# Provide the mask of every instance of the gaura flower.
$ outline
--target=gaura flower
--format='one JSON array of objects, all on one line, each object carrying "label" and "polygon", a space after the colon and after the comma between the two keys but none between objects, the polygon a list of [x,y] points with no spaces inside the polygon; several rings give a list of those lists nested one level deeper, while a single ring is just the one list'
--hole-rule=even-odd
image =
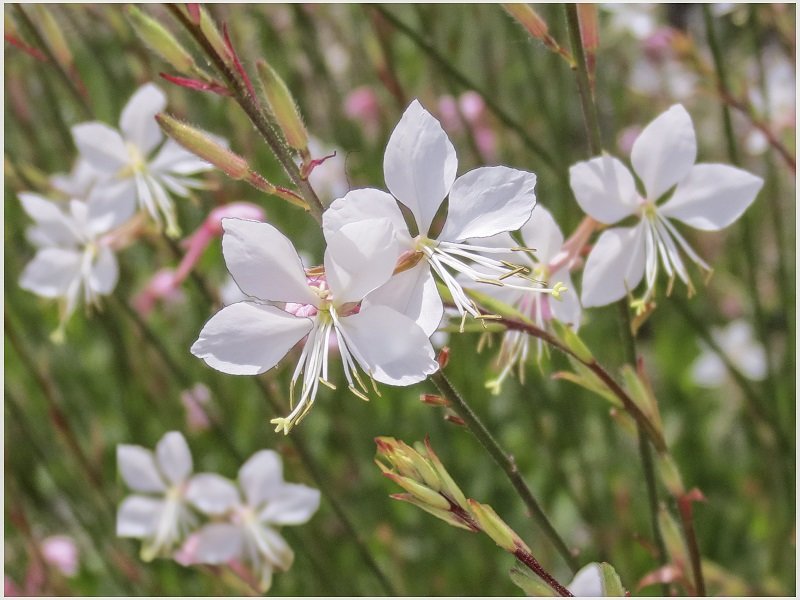
[{"label": "gaura flower", "polygon": [[139,538],[144,541],[141,552],[142,560],[149,561],[157,556],[169,554],[196,524],[197,520],[187,503],[187,489],[192,485],[196,497],[212,493],[203,488],[203,480],[194,481],[197,476],[190,477],[193,466],[191,453],[183,436],[178,432],[173,431],[164,435],[158,443],[155,453],[138,445],[117,445],[117,464],[120,475],[128,487],[136,493],[125,498],[117,512],[117,537]]},{"label": "gaura flower", "polygon": [[[454,147],[439,123],[415,99],[407,109],[390,137],[384,156],[384,175],[391,195],[376,189],[353,190],[333,203],[323,216],[323,227],[326,232],[335,231],[366,218],[386,220],[390,223],[399,246],[401,269],[390,282],[370,297],[371,301],[391,306],[416,320],[428,336],[437,328],[442,315],[442,304],[431,270],[438,275],[450,291],[463,322],[467,313],[479,318],[480,312],[467,296],[451,271],[463,274],[475,281],[530,291],[560,293],[561,287],[555,290],[518,285],[518,281],[527,275],[527,270],[515,264],[483,256],[489,254],[511,253],[523,249],[486,247],[467,242],[468,238],[483,238],[518,229],[528,220],[535,205],[536,175],[502,166],[477,168],[456,179],[457,161]],[[431,230],[434,218],[448,195],[449,199],[446,221],[439,232]],[[411,210],[418,234],[414,235],[409,231],[397,201]],[[473,264],[481,267],[483,272],[477,271]]]},{"label": "gaura flower", "polygon": [[[386,384],[404,386],[421,381],[438,368],[432,348],[424,332],[409,318],[391,307],[362,301],[392,277],[397,251],[390,225],[385,219],[371,219],[346,225],[339,232],[326,231],[327,248],[324,259],[324,276],[308,281],[301,261],[290,241],[270,224],[237,219],[223,219],[223,252],[228,269],[242,292],[253,299],[226,306],[207,322],[190,351],[218,371],[238,375],[256,375],[273,368],[294,345],[306,338],[299,361],[292,377],[291,412],[286,418],[273,419],[276,429],[286,433],[304,417],[313,404],[320,383],[331,387],[328,370],[328,349],[331,336],[337,340],[348,388],[363,399],[368,391],[357,371],[357,364],[373,379]],[[294,385],[302,373],[303,379],[299,401],[295,402]],[[282,309],[266,303],[282,303]]]},{"label": "gaura flower", "polygon": [[720,164],[695,164],[697,150],[695,134],[690,116],[681,105],[674,105],[651,122],[634,142],[631,157],[633,168],[643,185],[644,194],[638,193],[632,173],[618,160],[606,154],[570,167],[570,183],[578,203],[586,213],[601,223],[614,224],[632,215],[640,220],[634,227],[617,227],[603,231],[589,256],[585,267],[581,300],[584,307],[602,306],[622,298],[637,287],[643,276],[647,285],[643,298],[634,303],[641,308],[654,296],[659,259],[670,279],[668,294],[676,276],[686,284],[691,295],[694,289],[679,249],[708,274],[712,270],[694,251],[672,223],[672,218],[700,230],[715,231],[726,227],[738,219],[753,201],[763,184],[762,179],[743,170]]},{"label": "gaura flower", "polygon": [[287,525],[299,525],[307,522],[318,509],[320,501],[320,492],[303,484],[284,483],[280,456],[272,450],[261,450],[251,457],[239,471],[238,482],[244,496],[243,502],[239,489],[231,482],[216,474],[198,474],[194,479],[188,493],[194,505],[202,512],[213,517],[223,517],[225,521],[209,523],[188,539],[181,554],[182,562],[189,564],[224,564],[243,560],[254,569],[263,593],[270,588],[273,570],[286,571],[291,567],[295,554],[275,527]]},{"label": "gaura flower", "polygon": [[60,173],[55,174],[49,178],[49,182],[52,188],[68,199],[77,199],[86,200],[88,197],[94,185],[98,180],[98,174],[84,158],[78,158],[73,166],[72,170],[68,174]]},{"label": "gaura flower", "polygon": [[82,158],[94,169],[102,180],[96,187],[103,187],[103,194],[120,202],[135,200],[160,226],[164,218],[168,235],[177,236],[179,232],[174,206],[166,190],[178,196],[187,197],[191,188],[199,187],[200,183],[188,176],[213,168],[210,164],[200,159],[169,139],[154,153],[165,138],[154,117],[165,109],[167,100],[163,92],[153,84],[146,84],[137,90],[123,109],[119,124],[119,131],[104,123],[96,121],[78,124],[72,128],[73,138]]},{"label": "gaura flower", "polygon": [[[536,247],[536,251],[518,256],[519,264],[528,267],[534,279],[543,281],[552,280],[563,282],[569,289],[573,289],[569,271],[574,257],[564,246],[564,237],[559,227],[548,210],[537,204],[530,219],[520,230],[524,246]],[[533,321],[538,327],[544,329],[553,317],[577,329],[580,324],[581,306],[575,293],[566,293],[556,302],[546,295],[530,294],[522,290],[504,287],[486,286],[484,291],[518,310]],[[497,378],[486,384],[497,393],[506,377],[519,365],[520,379],[524,375],[523,366],[526,362],[529,354],[530,336],[519,331],[508,330],[504,334],[498,360],[501,370]],[[516,244],[507,232],[485,240],[485,244],[509,248]],[[542,354],[543,344],[538,339],[538,354]],[[514,256],[506,256],[506,260],[513,260]]]},{"label": "gaura flower", "polygon": [[61,336],[67,320],[76,308],[82,293],[86,307],[98,306],[100,296],[110,294],[118,281],[118,264],[112,248],[113,235],[109,233],[130,217],[133,206],[126,207],[103,197],[93,197],[87,202],[75,199],[63,206],[35,194],[23,192],[19,194],[23,209],[36,223],[26,231],[29,241],[38,248],[35,256],[26,266],[20,277],[20,287],[45,298],[58,298],[62,300],[61,321],[56,334]]},{"label": "gaura flower", "polygon": [[[755,338],[752,328],[748,322],[743,320],[737,320],[732,322],[724,328],[712,328],[711,335],[720,348],[741,373],[751,380],[760,381],[767,376],[767,360],[764,348]],[[728,375],[728,371],[722,359],[708,347],[703,346],[703,351],[691,367],[692,377],[697,384],[706,387],[719,387],[725,382]]]}]

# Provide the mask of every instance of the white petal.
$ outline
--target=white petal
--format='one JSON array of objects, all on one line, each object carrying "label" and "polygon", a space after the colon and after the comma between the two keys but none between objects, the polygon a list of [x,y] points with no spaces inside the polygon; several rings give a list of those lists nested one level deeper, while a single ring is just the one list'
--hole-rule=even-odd
[{"label": "white petal", "polygon": [[382,218],[388,219],[402,244],[410,244],[410,237],[406,223],[394,197],[380,190],[369,188],[350,190],[345,196],[334,201],[323,215],[323,229],[325,233],[338,231],[347,224],[369,219]]},{"label": "white petal", "polygon": [[119,132],[106,124],[99,122],[88,122],[76,125],[71,129],[74,141],[82,158],[86,160],[96,171],[111,175],[116,173],[130,162],[129,153]]},{"label": "white petal", "polygon": [[363,369],[377,381],[391,385],[406,386],[423,380],[438,369],[438,364],[435,360],[435,354],[426,334],[412,319],[389,307],[372,305],[361,309],[359,313],[341,319],[341,329],[350,350]]},{"label": "white petal", "polygon": [[237,488],[230,480],[217,474],[209,473],[203,473],[192,476],[186,491],[186,499],[202,512],[209,515],[221,515],[227,512],[240,503],[240,496]]},{"label": "white petal", "polygon": [[643,183],[648,199],[654,201],[685,177],[696,160],[697,148],[695,133],[691,118],[683,106],[676,103],[646,126],[633,145],[631,159],[634,170]]},{"label": "white petal", "polygon": [[306,523],[319,508],[320,500],[320,494],[319,490],[300,484],[293,484],[285,483],[279,488],[279,492],[268,500],[266,506],[259,515],[259,520],[273,525],[297,525]]},{"label": "white petal", "polygon": [[[561,230],[549,211],[541,205],[537,205],[532,214],[530,219],[520,230],[524,244],[528,247],[536,250],[535,254],[537,261],[546,264],[552,260],[561,250],[564,240]],[[517,246],[512,243],[509,247]]]},{"label": "white petal", "polygon": [[589,216],[605,224],[613,224],[634,212],[638,205],[638,197],[633,177],[627,167],[616,158],[605,155],[572,165],[570,169],[570,185],[580,207]]},{"label": "white petal", "polygon": [[81,253],[74,250],[67,250],[59,248],[46,247],[37,251],[33,259],[27,264],[20,277],[19,284],[21,288],[47,298],[63,297],[73,283],[81,278]]},{"label": "white petal", "polygon": [[327,246],[324,257],[325,275],[334,299],[337,304],[360,301],[370,292],[388,281],[394,271],[399,253],[398,246],[394,236],[392,224],[386,219],[381,218],[349,223],[337,231],[327,230],[325,234]]},{"label": "white petal", "polygon": [[392,276],[389,281],[369,294],[365,299],[363,306],[382,305],[392,308],[414,320],[428,337],[439,327],[444,311],[443,304],[434,278],[427,261],[422,260],[415,267]]},{"label": "white petal", "polygon": [[132,495],[125,498],[118,509],[116,523],[116,536],[121,537],[146,538],[155,534],[159,520],[165,506],[165,501],[143,496]]},{"label": "white petal", "polygon": [[23,210],[36,222],[37,235],[42,241],[47,240],[50,245],[72,245],[78,242],[74,226],[69,217],[62,209],[60,205],[41,196],[27,192],[22,192],[18,194]]},{"label": "white petal", "polygon": [[320,299],[309,289],[302,263],[291,241],[274,227],[266,223],[225,217],[221,222],[224,230],[222,245],[226,264],[230,273],[244,294],[264,300],[301,303],[317,305]]},{"label": "white petal", "polygon": [[714,353],[707,348],[694,362],[691,368],[692,378],[698,385],[711,388],[720,386],[725,382],[727,375],[727,369],[721,359]]},{"label": "white petal", "polygon": [[671,198],[658,209],[662,215],[677,219],[695,228],[707,231],[715,231],[726,227],[738,219],[755,199],[763,184],[762,179],[746,171],[722,164],[698,164],[693,167],[686,178],[680,182]]},{"label": "white petal", "polygon": [[165,492],[166,487],[156,466],[155,459],[153,452],[138,445],[123,445],[117,445],[117,466],[120,475],[128,487],[138,492]]},{"label": "white petal", "polygon": [[202,359],[211,367],[225,373],[239,375],[254,375],[262,373],[274,367],[292,347],[311,331],[313,325],[310,319],[296,317],[277,308],[249,302],[240,302],[223,308],[208,321],[191,348],[191,353]]},{"label": "white petal", "polygon": [[602,577],[600,568],[597,563],[590,563],[579,570],[571,582],[567,587],[572,594],[577,597],[603,597],[604,593]]},{"label": "white petal", "polygon": [[560,300],[552,298],[548,298],[549,304],[554,317],[563,323],[572,325],[575,330],[579,329],[582,312],[577,289],[573,285],[570,275],[567,269],[562,269],[552,274],[548,283],[552,285],[557,282],[561,282],[567,287],[567,291],[563,293]]},{"label": "white petal", "polygon": [[457,160],[455,149],[438,121],[423,108],[419,101],[414,100],[407,109],[392,133],[387,145],[384,158],[384,176],[389,191],[413,212],[420,234],[426,234],[435,215],[453,183],[457,169]]},{"label": "white petal", "polygon": [[129,100],[121,113],[120,122],[120,128],[126,140],[134,144],[143,155],[147,155],[163,139],[163,135],[158,124],[155,120],[155,116],[166,108],[167,99],[163,91],[153,84],[149,83],[140,87]]},{"label": "white petal", "polygon": [[603,232],[597,241],[588,258],[584,270],[581,302],[584,307],[602,306],[625,297],[628,290],[633,290],[641,280],[644,271],[645,257],[644,236],[644,223],[632,228],[614,228]]},{"label": "white petal", "polygon": [[96,235],[105,233],[121,225],[130,219],[136,211],[136,190],[135,183],[132,179],[128,178],[123,180],[114,179],[96,184],[92,189],[87,200],[89,225],[92,232]]},{"label": "white petal", "polygon": [[186,480],[186,479],[192,471],[193,465],[191,453],[187,443],[182,434],[176,431],[172,431],[165,434],[158,443],[156,449],[156,454],[161,471],[172,484],[179,484]]},{"label": "white petal", "polygon": [[470,238],[482,238],[491,236],[501,232],[518,230],[529,219],[536,203],[535,188],[536,174],[501,166],[477,168],[458,178],[454,183],[450,192],[447,216],[444,227],[437,239],[449,241],[458,241]]},{"label": "white petal", "polygon": [[[159,173],[170,173],[180,175],[189,175],[213,169],[213,166],[209,163],[190,152],[171,139],[168,138],[149,166],[151,171]],[[227,146],[227,142],[223,145]]]},{"label": "white petal", "polygon": [[202,527],[198,533],[197,544],[194,550],[192,562],[203,564],[223,564],[233,559],[241,556],[243,539],[241,529],[235,525],[224,523],[212,523]]},{"label": "white petal", "polygon": [[273,566],[282,571],[288,570],[291,566],[294,560],[294,553],[282,536],[269,527],[263,526],[259,528],[260,538],[257,540],[259,548]]},{"label": "white petal", "polygon": [[117,260],[113,251],[106,246],[98,246],[97,253],[89,277],[88,285],[97,293],[101,295],[107,295],[111,293],[116,285],[119,273]]},{"label": "white petal", "polygon": [[252,507],[258,507],[265,501],[275,496],[284,485],[281,456],[273,450],[262,450],[257,452],[250,458],[245,463],[240,469],[238,475],[239,484],[245,495],[248,505]]},{"label": "white petal", "polygon": [[66,196],[72,198],[85,199],[92,186],[97,180],[98,174],[84,159],[78,158],[75,163],[72,171],[68,174],[59,173],[51,176],[49,180],[52,187]]}]

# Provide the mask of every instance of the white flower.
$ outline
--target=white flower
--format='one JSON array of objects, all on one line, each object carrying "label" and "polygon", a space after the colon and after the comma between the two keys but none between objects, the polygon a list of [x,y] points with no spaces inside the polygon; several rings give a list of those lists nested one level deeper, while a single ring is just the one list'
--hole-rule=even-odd
[{"label": "white flower", "polygon": [[[369,218],[385,219],[391,224],[399,245],[401,263],[406,268],[367,300],[392,306],[415,320],[429,336],[435,330],[442,316],[442,305],[431,270],[435,272],[449,289],[463,322],[467,313],[478,317],[480,313],[451,272],[462,273],[472,280],[533,291],[553,292],[546,289],[519,286],[510,282],[526,275],[525,271],[510,263],[482,256],[486,253],[507,253],[521,249],[487,247],[465,242],[468,238],[483,238],[518,229],[528,220],[535,205],[536,175],[502,166],[477,168],[456,179],[457,160],[454,148],[438,121],[415,100],[407,109],[390,137],[384,156],[384,176],[391,195],[376,189],[353,190],[333,203],[323,216],[324,231],[336,231],[350,223]],[[434,218],[449,195],[447,217],[439,233],[431,230]],[[412,237],[395,198],[411,211],[419,234]],[[483,268],[483,274],[471,266],[472,261]]]},{"label": "white flower", "polygon": [[298,525],[307,522],[319,507],[320,495],[318,490],[303,485],[283,482],[281,457],[272,450],[262,450],[253,455],[240,469],[238,477],[239,486],[244,494],[244,502],[236,486],[226,479],[214,474],[200,474],[194,477],[187,493],[190,501],[202,512],[213,517],[226,516],[225,522],[213,522],[202,527],[187,545],[184,561],[190,564],[224,564],[234,560],[247,561],[255,571],[263,592],[269,589],[274,569],[284,571],[290,569],[295,554],[275,528],[284,525]]},{"label": "white flower", "polygon": [[[552,280],[564,282],[568,289],[573,290],[569,271],[572,260],[570,253],[563,249],[564,237],[559,227],[548,210],[537,204],[530,219],[520,230],[523,246],[535,247],[535,252],[523,254],[517,258],[521,265],[529,267],[534,279],[542,281]],[[484,292],[516,308],[535,323],[539,328],[544,329],[551,318],[555,318],[577,329],[580,325],[581,307],[575,292],[566,292],[560,300],[554,301],[547,295],[529,294],[516,288],[485,286]],[[497,378],[486,384],[498,393],[503,380],[519,365],[521,374],[529,352],[530,336],[522,332],[509,330],[504,333],[498,361],[501,366],[501,371]],[[501,247],[512,247],[516,244],[509,234],[504,233],[485,240],[486,244]],[[538,352],[541,357],[543,345],[538,339]],[[513,260],[514,256],[507,256],[506,260]]]},{"label": "white flower", "polygon": [[[684,282],[692,294],[693,288],[679,249],[704,270],[710,273],[711,269],[694,251],[669,220],[675,219],[697,229],[711,231],[722,229],[737,220],[753,201],[763,184],[763,180],[745,171],[723,164],[695,164],[697,149],[694,129],[689,115],[681,105],[674,105],[646,126],[633,145],[631,163],[644,188],[644,195],[639,195],[632,173],[616,158],[606,155],[573,165],[570,170],[570,183],[579,205],[588,214],[601,223],[612,224],[633,215],[640,220],[634,227],[615,227],[602,232],[590,254],[585,267],[581,300],[584,307],[602,306],[622,298],[645,278],[647,287],[644,296],[635,303],[642,306],[654,295],[659,259],[670,278],[670,289],[676,275]],[[667,201],[661,200],[674,188]]]},{"label": "white flower", "polygon": [[[743,320],[737,320],[732,322],[723,329],[715,328],[711,329],[711,336],[720,348],[738,370],[749,379],[757,381],[763,380],[767,374],[767,367],[766,354],[762,345],[755,339],[752,328],[749,323]],[[709,348],[703,346],[703,352],[695,361],[692,366],[692,377],[697,384],[706,387],[719,387],[727,380],[727,369],[721,358]]]},{"label": "white flower", "polygon": [[60,298],[62,302],[60,333],[69,316],[74,312],[82,293],[87,307],[97,305],[99,296],[111,293],[118,280],[118,264],[112,248],[110,231],[128,219],[132,212],[132,204],[127,207],[107,198],[94,196],[86,202],[75,199],[64,205],[53,202],[35,194],[23,192],[19,194],[23,209],[36,223],[26,231],[29,241],[38,248],[35,256],[26,266],[20,277],[20,287],[46,298]]},{"label": "white flower", "polygon": [[[328,378],[328,347],[332,335],[337,341],[349,390],[363,399],[368,391],[357,371],[356,363],[375,380],[386,384],[405,386],[421,381],[438,368],[433,350],[424,332],[409,318],[391,307],[361,301],[371,292],[389,280],[394,269],[397,252],[390,225],[385,219],[373,219],[350,224],[335,232],[326,232],[327,247],[324,259],[324,274],[309,282],[300,259],[290,241],[270,224],[230,218],[223,220],[223,252],[228,269],[242,292],[254,299],[226,306],[207,322],[190,351],[212,367],[226,373],[240,375],[256,375],[273,368],[293,346],[307,336],[300,358],[292,378],[292,388],[302,373],[303,381],[300,396],[289,416],[271,421],[286,433],[306,415],[313,403],[320,383],[333,387]],[[283,309],[266,303],[283,303]]]},{"label": "white flower", "polygon": [[605,596],[601,569],[597,563],[590,563],[579,570],[575,575],[572,581],[567,585],[567,589],[576,597],[601,597]]},{"label": "white flower", "polygon": [[[186,503],[187,490],[197,476],[190,478],[193,466],[191,454],[184,437],[178,432],[173,431],[164,435],[158,443],[155,453],[138,445],[117,445],[117,462],[120,475],[130,489],[138,493],[125,498],[119,507],[117,515],[117,536],[144,539],[141,554],[143,560],[148,561],[157,556],[169,553],[197,523],[196,517]],[[202,490],[196,487],[196,494]]]},{"label": "white flower", "polygon": [[73,138],[82,158],[104,179],[96,187],[103,187],[105,196],[116,198],[121,202],[136,200],[160,226],[163,216],[169,236],[179,235],[174,206],[166,190],[182,197],[187,196],[190,188],[199,186],[198,182],[188,176],[202,171],[211,170],[212,166],[189,152],[169,138],[154,156],[154,152],[165,138],[154,117],[165,109],[167,100],[163,92],[153,84],[146,84],[137,90],[125,106],[120,117],[119,131],[102,122],[81,123],[72,128]]},{"label": "white flower", "polygon": [[82,158],[78,158],[69,174],[58,173],[50,177],[50,185],[57,191],[69,199],[76,199],[87,200],[94,185],[98,180],[98,174],[90,165],[87,161]]}]

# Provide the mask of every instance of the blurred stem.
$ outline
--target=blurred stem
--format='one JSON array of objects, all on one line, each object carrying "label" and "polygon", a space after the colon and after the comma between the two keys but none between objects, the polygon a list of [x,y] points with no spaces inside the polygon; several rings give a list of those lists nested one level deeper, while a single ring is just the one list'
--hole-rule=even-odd
[{"label": "blurred stem", "polygon": [[561,170],[551,155],[532,137],[527,133],[525,127],[498,105],[491,96],[482,90],[478,86],[455,67],[431,45],[424,40],[419,34],[397,18],[382,6],[375,4],[368,4],[367,6],[379,13],[397,29],[405,35],[450,77],[466,90],[473,90],[480,95],[486,106],[505,126],[518,135],[527,148],[535,154],[559,176],[563,177]]},{"label": "blurred stem", "polygon": [[[745,273],[753,302],[754,315],[759,339],[765,349],[768,375],[766,383],[767,397],[775,398],[773,357],[766,318],[758,285],[758,271],[754,224],[754,212],[747,212],[742,219],[742,248],[744,256]],[[711,51],[717,78],[717,84],[721,94],[730,96],[726,67],[713,24],[713,18],[707,5],[702,5],[708,43]],[[733,165],[739,166],[741,162],[735,136],[729,107],[726,103],[721,104],[723,124],[729,159]]]},{"label": "blurred stem", "polygon": [[56,71],[83,113],[85,117],[92,119],[92,111],[85,96],[79,90],[73,79],[56,58],[52,50],[24,9],[21,4],[12,4],[14,10],[36,41],[37,44],[47,57],[49,62]]},{"label": "blurred stem", "polygon": [[527,507],[535,521],[568,565],[573,573],[577,572],[579,566],[578,562],[550,522],[540,505],[523,479],[511,455],[505,452],[461,395],[456,391],[441,370],[430,376],[431,380],[445,399],[449,401],[450,406],[463,420],[466,426],[478,440],[504,472]]},{"label": "blurred stem", "polygon": [[591,88],[589,74],[582,39],[577,4],[571,3],[565,5],[567,24],[572,52],[575,59],[575,65],[571,67],[576,76],[587,135],[592,155],[596,156],[602,153],[602,143],[596,105]]},{"label": "blurred stem", "polygon": [[[289,437],[307,470],[331,506],[347,532],[352,537],[364,559],[388,595],[396,595],[394,589],[375,561],[367,546],[358,534],[349,517],[333,493],[320,468],[302,439],[295,433]],[[158,338],[136,312],[123,300],[113,297],[115,301],[126,315],[135,325],[141,334],[153,347],[173,374],[183,387],[191,387],[193,379],[181,369]],[[275,399],[263,382],[257,378],[253,379],[276,414],[282,414],[284,409]],[[238,460],[243,460],[220,428],[216,421],[212,421],[219,437]]]},{"label": "blurred stem", "polygon": [[281,130],[271,120],[249,90],[247,85],[240,75],[218,54],[199,26],[192,22],[178,5],[168,3],[167,8],[195,40],[226,81],[233,96],[268,145],[290,179],[297,188],[309,207],[310,213],[320,225],[324,208],[308,181],[302,177],[299,168],[294,161],[288,148],[277,132]]},{"label": "blurred stem", "polygon": [[[592,92],[587,64],[584,50],[577,4],[570,3],[565,6],[567,24],[572,51],[576,64],[575,72],[587,133],[592,154],[596,156],[602,152],[602,141],[596,106]],[[653,460],[648,440],[641,421],[637,419],[638,448],[646,485],[652,530],[658,556],[659,565],[667,564],[668,555],[658,517],[658,491],[655,478]],[[617,303],[618,321],[624,362],[633,366],[637,365],[637,357],[635,339],[631,330],[630,317],[627,301],[623,299]],[[670,587],[666,584],[662,584],[662,593],[668,596]],[[666,451],[666,445],[662,451]]]}]

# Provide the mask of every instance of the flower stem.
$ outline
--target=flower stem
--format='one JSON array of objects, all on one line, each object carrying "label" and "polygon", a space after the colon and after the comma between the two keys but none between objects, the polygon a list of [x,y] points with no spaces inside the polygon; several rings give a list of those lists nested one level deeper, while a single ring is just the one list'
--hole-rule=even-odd
[{"label": "flower stem", "polygon": [[573,597],[573,594],[556,580],[550,573],[545,570],[532,554],[522,549],[518,549],[513,553],[517,559],[524,564],[539,577],[560,596],[565,597]]},{"label": "flower stem", "polygon": [[461,395],[455,390],[441,370],[430,376],[431,380],[445,399],[449,401],[451,408],[463,419],[466,426],[502,469],[529,510],[531,515],[573,572],[576,572],[579,566],[577,561],[564,541],[553,527],[540,505],[523,479],[511,455],[505,452]]},{"label": "flower stem", "polygon": [[324,207],[307,180],[303,178],[286,145],[278,134],[279,128],[271,121],[248,88],[247,84],[237,72],[220,56],[204,34],[200,27],[191,21],[176,4],[168,4],[167,7],[203,50],[225,80],[234,98],[246,114],[272,151],[293,183],[299,190],[301,195],[308,205],[311,214],[320,224]]},{"label": "flower stem", "polygon": [[572,67],[576,77],[587,134],[592,155],[598,155],[603,151],[596,105],[593,97],[582,39],[577,4],[571,3],[565,5],[568,32],[575,63]]}]

